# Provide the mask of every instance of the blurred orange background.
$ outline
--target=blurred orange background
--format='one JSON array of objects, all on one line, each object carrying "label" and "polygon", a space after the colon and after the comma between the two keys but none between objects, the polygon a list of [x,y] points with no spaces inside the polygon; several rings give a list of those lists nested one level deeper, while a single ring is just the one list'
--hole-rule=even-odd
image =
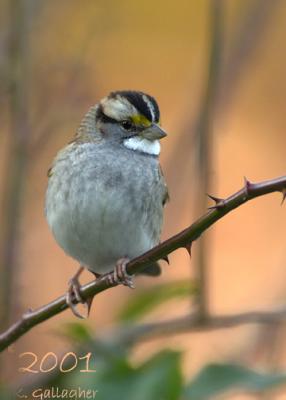
[{"label": "blurred orange background", "polygon": [[[207,81],[210,37],[210,1],[146,1],[116,0],[102,1],[26,1],[27,32],[23,36],[26,41],[20,64],[25,65],[20,85],[24,88],[27,118],[24,142],[28,142],[27,163],[22,175],[23,185],[16,235],[17,265],[11,293],[13,301],[9,310],[2,295],[1,313],[12,323],[28,308],[36,308],[64,294],[68,280],[76,270],[77,263],[65,255],[53,239],[44,217],[44,199],[47,182],[46,173],[56,152],[72,138],[81,119],[89,107],[111,91],[122,89],[138,89],[154,95],[160,106],[163,126],[169,134],[162,144],[161,162],[169,188],[171,200],[166,209],[163,240],[185,228],[198,216],[194,203],[201,184],[197,181],[194,145],[194,129]],[[219,196],[227,196],[242,187],[244,175],[254,182],[285,175],[286,120],[285,115],[286,93],[286,3],[282,1],[233,0],[223,2],[222,49],[218,90],[212,125],[212,162],[209,192]],[[224,218],[208,231],[207,271],[209,304],[212,313],[231,313],[259,309],[272,309],[286,303],[286,249],[284,237],[285,207],[280,207],[281,197],[275,193],[247,203]],[[184,360],[185,372],[188,377],[210,361],[234,360],[246,362],[255,367],[286,369],[285,328],[282,323],[278,328],[252,325],[204,333],[191,333],[141,344],[136,347],[133,357],[140,359],[162,347],[180,348],[186,350]],[[3,77],[3,90],[0,98],[1,118],[0,155],[2,208],[3,222],[7,213],[8,182],[12,180],[13,140],[13,108],[9,99],[9,80],[13,70],[7,44],[11,27],[10,12],[13,1],[1,0],[0,72]],[[32,351],[43,356],[47,351],[62,352],[68,344],[57,332],[62,322],[73,321],[73,315],[67,311],[34,328],[14,345],[14,352]],[[95,300],[90,317],[86,323],[96,331],[111,326],[122,304],[132,300],[133,293],[122,287],[103,292]],[[191,261],[185,251],[180,250],[170,255],[170,266],[164,265],[161,281],[193,278],[198,242],[193,245],[193,257]],[[183,315],[191,308],[191,300],[184,300],[159,308],[147,320]],[[4,356],[9,365],[2,377],[13,380],[16,372],[8,352]],[[153,285],[153,278],[138,278],[137,287]],[[5,223],[3,223],[2,242],[2,269],[5,262]],[[280,392],[275,399],[286,399]],[[86,273],[85,282],[93,277]],[[246,395],[231,398],[248,399]]]}]

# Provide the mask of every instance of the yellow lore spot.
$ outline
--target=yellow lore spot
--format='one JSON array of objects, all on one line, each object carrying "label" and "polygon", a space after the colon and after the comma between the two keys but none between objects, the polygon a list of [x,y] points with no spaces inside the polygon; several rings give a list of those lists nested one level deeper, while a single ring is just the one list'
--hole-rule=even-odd
[{"label": "yellow lore spot", "polygon": [[151,125],[151,121],[148,120],[144,115],[140,114],[138,114],[131,116],[131,118],[132,122],[136,125],[140,125],[145,127],[149,127]]}]

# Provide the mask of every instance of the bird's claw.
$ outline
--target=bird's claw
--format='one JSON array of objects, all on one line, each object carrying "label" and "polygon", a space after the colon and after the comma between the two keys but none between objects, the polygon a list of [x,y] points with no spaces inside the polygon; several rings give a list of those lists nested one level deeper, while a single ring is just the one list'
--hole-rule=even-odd
[{"label": "bird's claw", "polygon": [[[72,278],[71,278],[69,282],[69,286],[66,295],[66,302],[69,307],[74,315],[79,318],[82,319],[86,319],[89,315],[93,298],[93,297],[89,298],[86,300],[82,298],[81,291],[81,286],[78,277],[82,270],[82,266],[77,274]],[[79,303],[83,304],[86,309],[86,313],[82,314],[77,308],[78,303]]]},{"label": "bird's claw", "polygon": [[122,258],[117,261],[114,271],[113,271],[108,274],[107,274],[106,278],[110,286],[114,286],[119,284],[123,284],[124,286],[128,286],[129,288],[134,289],[135,287],[133,280],[133,275],[129,275],[126,270],[126,266],[127,264],[130,260],[127,258]]},{"label": "bird's claw", "polygon": [[69,281],[69,288],[67,292],[67,297],[69,300],[69,302],[71,302],[75,299],[78,303],[84,303],[85,301],[82,297],[80,292],[81,288],[81,286],[79,280],[76,278],[71,278]]}]

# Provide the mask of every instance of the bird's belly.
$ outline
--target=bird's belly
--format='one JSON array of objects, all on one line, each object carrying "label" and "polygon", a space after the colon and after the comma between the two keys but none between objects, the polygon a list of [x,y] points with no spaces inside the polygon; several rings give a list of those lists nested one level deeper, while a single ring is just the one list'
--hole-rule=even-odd
[{"label": "bird's belly", "polygon": [[131,259],[143,253],[155,245],[154,236],[150,234],[150,225],[147,212],[140,202],[136,208],[126,203],[126,197],[124,193],[110,190],[103,193],[92,192],[78,194],[74,201],[70,199],[66,202],[57,203],[60,207],[55,206],[52,212],[50,212],[49,222],[56,239],[63,249],[71,256],[76,259],[83,265],[97,273],[104,273],[112,270],[117,260],[122,257],[127,257]]}]

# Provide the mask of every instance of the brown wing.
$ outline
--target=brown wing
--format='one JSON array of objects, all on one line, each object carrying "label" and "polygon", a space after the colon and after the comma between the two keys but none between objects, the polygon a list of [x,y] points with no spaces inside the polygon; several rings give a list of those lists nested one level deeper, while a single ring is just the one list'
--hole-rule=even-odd
[{"label": "brown wing", "polygon": [[[167,186],[165,180],[161,166],[159,165],[158,173],[159,175],[160,184],[162,188],[162,202],[163,208],[169,199],[170,199]],[[143,270],[140,274],[152,276],[159,276],[161,273],[161,268],[158,262],[154,262]]]},{"label": "brown wing", "polygon": [[170,199],[170,198],[167,185],[165,180],[163,172],[161,166],[159,166],[159,174],[161,182],[165,190],[164,191],[162,201],[162,205],[165,206],[165,205]]},{"label": "brown wing", "polygon": [[52,175],[53,173],[53,169],[54,168],[50,167],[47,172],[47,176],[49,179]]}]

